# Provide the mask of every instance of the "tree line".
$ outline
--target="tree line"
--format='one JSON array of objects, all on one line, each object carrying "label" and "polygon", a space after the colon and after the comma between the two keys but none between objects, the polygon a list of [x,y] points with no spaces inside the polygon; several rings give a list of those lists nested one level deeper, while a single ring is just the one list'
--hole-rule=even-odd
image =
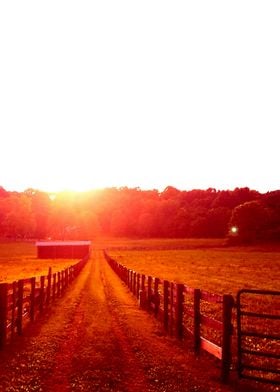
[{"label": "tree line", "polygon": [[162,193],[157,190],[142,190],[138,188],[108,188],[83,192],[60,192],[52,195],[35,189],[28,189],[23,192],[9,192],[0,186],[0,237],[15,239],[86,239],[101,235],[105,236],[186,238],[190,237],[207,238],[227,237],[233,242],[249,242],[275,240],[280,239],[280,190],[270,192],[262,194],[246,187],[232,190],[218,190],[211,188],[204,190],[195,189],[188,191],[181,191],[169,185]]}]

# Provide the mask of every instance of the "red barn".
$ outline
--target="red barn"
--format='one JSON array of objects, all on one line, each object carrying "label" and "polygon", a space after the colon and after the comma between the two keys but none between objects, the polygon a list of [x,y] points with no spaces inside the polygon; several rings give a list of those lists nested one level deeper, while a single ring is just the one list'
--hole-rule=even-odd
[{"label": "red barn", "polygon": [[40,241],[36,242],[37,252],[37,257],[42,259],[51,258],[66,258],[70,259],[74,258],[78,258],[80,259],[87,255],[90,251],[91,241]]}]

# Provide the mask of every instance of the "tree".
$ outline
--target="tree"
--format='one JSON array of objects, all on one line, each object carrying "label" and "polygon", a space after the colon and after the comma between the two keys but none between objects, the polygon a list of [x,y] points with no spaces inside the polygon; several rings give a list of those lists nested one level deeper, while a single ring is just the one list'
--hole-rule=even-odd
[{"label": "tree", "polygon": [[276,191],[269,192],[263,195],[262,199],[265,204],[269,210],[270,212],[270,218],[269,227],[267,231],[267,238],[268,240],[279,241],[280,237],[280,191],[278,190]]},{"label": "tree", "polygon": [[51,201],[48,194],[40,191],[34,190],[28,194],[31,201],[31,207],[34,218],[35,226],[34,233],[35,237],[39,239],[43,239],[48,236],[50,208],[51,204]]},{"label": "tree", "polygon": [[256,200],[244,203],[234,208],[232,214],[231,218],[229,222],[229,237],[235,238],[235,241],[245,243],[251,243],[265,238],[269,223],[270,213],[269,209],[259,200]]},{"label": "tree", "polygon": [[12,238],[31,238],[34,236],[34,232],[35,224],[34,217],[31,206],[31,201],[29,197],[23,193],[21,194],[14,194],[7,199],[6,209],[7,208],[5,216],[3,222],[4,236]]}]

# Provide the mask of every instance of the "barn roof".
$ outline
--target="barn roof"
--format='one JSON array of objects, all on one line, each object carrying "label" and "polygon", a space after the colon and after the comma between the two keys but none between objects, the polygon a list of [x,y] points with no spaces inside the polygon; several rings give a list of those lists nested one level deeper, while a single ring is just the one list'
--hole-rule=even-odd
[{"label": "barn roof", "polygon": [[86,246],[91,244],[91,241],[37,241],[36,244],[37,247],[46,246]]}]

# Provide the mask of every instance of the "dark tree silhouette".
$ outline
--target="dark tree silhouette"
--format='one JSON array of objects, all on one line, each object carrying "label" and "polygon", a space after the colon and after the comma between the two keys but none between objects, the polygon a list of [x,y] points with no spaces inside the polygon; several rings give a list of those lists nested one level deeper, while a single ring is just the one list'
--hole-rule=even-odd
[{"label": "dark tree silhouette", "polygon": [[232,190],[218,190],[211,188],[204,190],[196,189],[188,191],[181,191],[171,186],[167,186],[162,193],[155,189],[146,191],[136,188],[109,188],[84,192],[61,192],[56,194],[54,199],[47,193],[34,189],[28,189],[23,192],[9,192],[0,186],[0,236],[14,238],[31,238],[84,239],[99,235],[107,235],[134,237],[206,237],[210,238],[232,236],[228,228],[235,225],[238,229],[233,238],[237,241],[250,242],[261,240],[280,240],[280,191],[275,191],[262,194],[248,188],[236,188]]}]

